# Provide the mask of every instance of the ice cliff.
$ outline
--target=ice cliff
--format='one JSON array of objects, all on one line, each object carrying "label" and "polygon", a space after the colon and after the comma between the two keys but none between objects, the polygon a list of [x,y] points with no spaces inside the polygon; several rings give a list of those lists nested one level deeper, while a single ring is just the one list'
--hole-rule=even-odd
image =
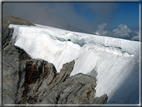
[{"label": "ice cliff", "polygon": [[127,40],[108,37],[82,33],[69,31],[55,28],[47,26],[38,25],[34,26],[18,25],[9,24],[9,28],[14,28],[12,39],[15,44],[14,45],[24,50],[34,59],[39,59],[48,61],[54,64],[58,73],[64,64],[73,60],[75,61],[75,63],[71,76],[80,73],[86,74],[91,76],[97,79],[96,96],[101,96],[104,94],[108,94],[108,103],[123,104],[138,104],[139,102],[139,47],[140,43],[136,41],[131,41]]},{"label": "ice cliff", "polygon": [[35,60],[30,57],[29,56],[24,50],[13,45],[16,43],[12,40],[10,40],[12,36],[13,30],[8,28],[9,24],[15,24],[22,25],[35,26],[35,25],[29,22],[18,17],[6,15],[3,16],[2,38],[2,52],[3,56],[2,60],[3,80],[3,88],[2,86],[3,94],[2,92],[3,99],[2,106],[20,106],[21,104],[24,106],[31,106],[45,104],[48,106],[59,104],[66,106],[66,104],[75,104],[80,106],[82,104],[106,104],[108,98],[107,94],[105,94],[99,97],[94,97],[94,95],[96,91],[95,86],[96,88],[96,79],[90,76],[80,73],[74,76],[69,77],[74,67],[75,62],[74,60],[68,63],[63,64],[62,69],[57,73],[55,66],[51,63],[47,61],[43,60]]}]

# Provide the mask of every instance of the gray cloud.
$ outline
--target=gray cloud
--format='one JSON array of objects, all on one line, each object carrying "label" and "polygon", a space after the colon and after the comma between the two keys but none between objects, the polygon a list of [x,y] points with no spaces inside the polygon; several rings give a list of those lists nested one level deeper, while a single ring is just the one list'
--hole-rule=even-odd
[{"label": "gray cloud", "polygon": [[103,24],[99,24],[97,29],[95,33],[98,35],[102,36],[107,35],[108,35],[108,30],[106,30],[107,24],[105,23],[101,23]]},{"label": "gray cloud", "polygon": [[41,24],[45,25],[49,25],[52,26],[67,29],[65,28],[70,29],[74,27],[80,29],[84,29],[84,30],[88,29],[88,32],[91,29],[92,25],[91,25],[82,17],[76,13],[73,7],[68,3],[47,3],[43,4],[35,3],[3,3],[3,13],[5,14],[9,14],[17,16],[29,21],[33,23]]},{"label": "gray cloud", "polygon": [[136,36],[132,36],[131,40],[135,40],[138,41],[139,40],[140,41],[139,31],[138,30],[134,32]]},{"label": "gray cloud", "polygon": [[3,3],[3,14],[8,14],[17,16],[29,21],[31,21],[33,23],[40,23],[42,24],[47,23],[47,22],[49,18],[51,23],[52,22],[54,24],[52,20],[48,14],[45,10],[46,9],[44,9],[37,3]]},{"label": "gray cloud", "polygon": [[34,23],[48,25],[65,29],[82,29],[90,32],[95,28],[95,24],[97,26],[98,23],[103,21],[110,20],[113,15],[115,8],[116,10],[117,5],[112,3],[82,3],[80,8],[81,8],[83,12],[86,12],[91,11],[95,13],[93,14],[96,14],[93,18],[97,20],[94,20],[94,23],[89,23],[88,19],[86,19],[79,14],[78,14],[74,8],[71,4],[72,3],[3,3],[3,13],[5,14],[9,14],[17,16]]},{"label": "gray cloud", "polygon": [[117,10],[118,6],[118,4],[114,3],[89,3],[87,7],[92,11],[94,11],[94,14],[96,14],[94,18],[96,19],[95,24],[104,23],[104,22],[107,23],[111,23],[112,18],[115,16],[115,11]]},{"label": "gray cloud", "polygon": [[139,35],[135,36],[130,39],[133,40],[138,41],[139,39]]},{"label": "gray cloud", "polygon": [[45,8],[50,15],[51,16],[53,17],[65,26],[67,24],[72,25],[70,26],[74,26],[78,28],[86,30],[86,29],[90,30],[92,27],[93,26],[89,24],[88,21],[81,16],[75,11],[73,5],[72,7],[70,3],[53,3],[55,4],[51,3],[47,3],[49,4],[43,4]]}]

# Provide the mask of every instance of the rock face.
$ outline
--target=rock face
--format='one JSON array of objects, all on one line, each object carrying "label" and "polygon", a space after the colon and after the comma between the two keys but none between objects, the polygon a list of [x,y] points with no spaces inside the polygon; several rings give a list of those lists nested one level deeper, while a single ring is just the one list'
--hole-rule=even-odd
[{"label": "rock face", "polygon": [[57,74],[56,67],[55,69],[54,65],[45,61],[37,60],[26,60],[28,61],[23,61],[23,62],[20,67],[19,74],[19,80],[17,84],[18,86],[16,96],[16,103],[21,104],[81,104],[85,103],[98,104],[102,104],[106,103],[107,99],[107,95],[103,95],[102,97],[94,98],[95,89],[96,85],[96,80],[93,78],[86,75],[80,74],[70,77],[69,76],[73,68],[75,62],[73,61],[69,63],[64,64],[59,74]]},{"label": "rock face", "polygon": [[19,74],[18,76],[19,70],[19,66],[23,60],[31,59],[24,51],[14,46],[11,40],[13,29],[10,29],[8,28],[9,24],[13,24],[28,25],[33,25],[33,24],[29,22],[14,16],[9,16],[5,15],[3,16],[2,37],[2,52],[3,56],[2,61],[3,79],[3,102],[5,103],[14,104],[16,99],[16,95],[17,85],[19,78]]},{"label": "rock face", "polygon": [[22,61],[26,60],[31,59],[24,51],[14,46],[10,43],[8,44],[10,45],[8,45],[4,48],[2,52],[3,56],[2,61],[3,79],[3,99],[4,103],[15,103],[16,93],[17,88],[17,84],[19,79],[19,65],[20,65]]},{"label": "rock face", "polygon": [[[96,81],[95,79],[89,76],[82,74],[78,74],[74,76],[70,77],[70,75],[74,67],[75,62],[74,61],[64,64],[62,68],[58,74],[56,70],[56,69],[52,63],[47,62],[43,60],[35,60],[30,58],[23,50],[18,48],[13,45],[12,41],[10,41],[11,35],[11,30],[5,27],[4,26],[3,37],[3,61],[3,66],[2,64],[3,72],[3,100],[4,104],[85,104],[105,104],[107,101],[107,95],[102,95],[104,96],[94,98],[95,93]],[[25,24],[23,20],[16,17],[10,16],[17,24]],[[3,24],[7,25],[12,22],[7,22],[8,20],[6,21],[7,18],[5,18]],[[26,22],[27,26],[30,22]]]},{"label": "rock face", "polygon": [[19,70],[19,66],[22,61],[26,59],[31,59],[24,51],[14,46],[11,40],[12,35],[13,31],[13,29],[10,29],[8,28],[9,24],[13,24],[26,25],[33,25],[33,24],[20,18],[13,16],[3,15],[2,32],[2,52],[3,56],[2,61],[3,79],[3,102],[6,103],[12,104],[15,103],[16,93],[17,87],[17,83],[19,79],[19,75],[18,74]]},{"label": "rock face", "polygon": [[[3,67],[4,72],[5,72],[3,76],[4,80],[3,79],[4,89],[4,102],[6,103],[27,104],[81,104],[85,103],[94,104],[102,104],[106,103],[107,99],[107,95],[98,98],[94,98],[95,89],[96,85],[96,80],[93,78],[89,76],[83,74],[79,74],[71,77],[69,77],[72,70],[75,62],[73,61],[69,63],[64,64],[59,74],[57,73],[56,69],[53,64],[42,60],[32,60],[34,59],[28,60],[23,60],[21,64],[18,63],[18,57],[17,58],[17,63],[12,66],[6,66],[7,62],[6,61]],[[13,49],[13,55],[17,56],[19,55],[17,51]],[[11,57],[9,58],[14,58],[16,59],[15,57]],[[11,59],[6,59],[9,60],[13,60]],[[17,66],[20,65],[19,67]]]}]

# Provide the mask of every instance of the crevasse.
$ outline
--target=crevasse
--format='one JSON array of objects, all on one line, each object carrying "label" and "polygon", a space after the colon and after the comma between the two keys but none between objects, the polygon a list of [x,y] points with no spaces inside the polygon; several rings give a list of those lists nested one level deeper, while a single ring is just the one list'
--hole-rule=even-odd
[{"label": "crevasse", "polygon": [[34,59],[42,59],[50,62],[54,64],[59,73],[63,64],[70,61],[75,60],[75,64],[71,76],[76,75],[74,74],[83,73],[95,77],[97,80],[96,92],[95,96],[100,96],[104,94],[108,94],[108,103],[124,104],[128,104],[139,103],[139,46],[139,42],[121,39],[95,35],[69,31],[51,27],[47,26],[38,25],[34,26],[16,25],[11,24],[8,28],[14,28],[12,39],[16,41],[14,45],[23,49]]}]

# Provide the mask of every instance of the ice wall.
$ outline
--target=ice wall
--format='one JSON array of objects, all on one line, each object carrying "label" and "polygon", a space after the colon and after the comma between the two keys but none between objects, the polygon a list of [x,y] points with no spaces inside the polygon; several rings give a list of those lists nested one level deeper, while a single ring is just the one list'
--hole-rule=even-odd
[{"label": "ice wall", "polygon": [[[50,62],[54,64],[58,72],[59,72],[63,64],[70,61],[75,60],[75,65],[71,75],[74,75],[78,73],[82,73],[90,75],[96,77],[97,79],[96,96],[100,96],[104,94],[108,94],[109,100],[108,98],[108,103],[115,103],[119,104],[130,103],[138,103],[139,101],[139,46],[139,42],[120,39],[108,37],[82,33],[68,31],[55,28],[47,26],[42,26],[40,25],[34,26],[14,25],[10,24],[9,28],[14,28],[14,30],[12,39],[14,40],[15,46],[19,47],[25,50],[32,58],[37,59],[43,59]],[[97,77],[95,76],[97,71]]]}]

